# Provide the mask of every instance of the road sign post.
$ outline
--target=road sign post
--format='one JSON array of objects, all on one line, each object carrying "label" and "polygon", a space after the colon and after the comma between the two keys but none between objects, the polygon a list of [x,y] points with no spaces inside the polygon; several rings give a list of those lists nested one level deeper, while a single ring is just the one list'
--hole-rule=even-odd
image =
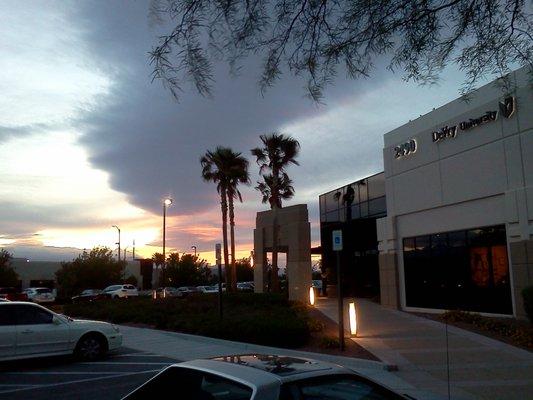
[{"label": "road sign post", "polygon": [[221,244],[218,242],[215,246],[216,259],[218,270],[218,303],[219,313],[219,317],[221,320],[223,316],[222,299],[222,278],[221,257]]},{"label": "road sign post", "polygon": [[338,316],[339,338],[339,346],[341,351],[344,351],[345,346],[344,337],[344,319],[343,304],[342,285],[341,274],[340,257],[340,253],[343,249],[342,230],[334,230],[332,233],[333,249],[336,253],[337,285],[338,307]]}]

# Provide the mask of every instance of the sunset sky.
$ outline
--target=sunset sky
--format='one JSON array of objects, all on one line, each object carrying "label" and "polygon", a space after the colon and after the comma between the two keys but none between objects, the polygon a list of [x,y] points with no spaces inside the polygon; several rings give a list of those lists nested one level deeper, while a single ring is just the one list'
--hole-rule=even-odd
[{"label": "sunset sky", "polygon": [[[9,249],[17,257],[27,257],[34,260],[67,260],[76,256],[81,249],[101,245],[114,248],[118,236],[112,225],[118,225],[122,232],[122,245],[131,254],[133,239],[139,256],[149,256],[160,249],[162,238],[162,199],[169,195],[175,202],[168,210],[167,229],[167,251],[189,251],[194,244],[203,257],[212,260],[214,244],[221,241],[219,200],[214,185],[203,182],[200,175],[199,157],[207,150],[222,144],[240,151],[250,159],[252,183],[259,179],[258,170],[249,150],[259,145],[259,134],[278,131],[294,136],[301,144],[300,166],[289,169],[297,195],[285,205],[307,203],[310,211],[313,245],[319,244],[318,194],[382,170],[382,138],[384,133],[458,97],[464,76],[453,69],[446,70],[439,85],[424,87],[405,82],[400,71],[393,74],[377,63],[373,76],[363,81],[347,80],[340,74],[334,85],[326,90],[324,104],[318,105],[304,97],[303,82],[287,74],[262,98],[257,87],[259,59],[248,59],[239,77],[229,77],[227,64],[216,67],[217,84],[211,99],[201,97],[186,84],[179,103],[157,82],[151,82],[148,53],[167,26],[156,25],[148,19],[148,1],[40,1],[2,0],[0,6],[0,246]],[[238,256],[248,256],[252,247],[255,212],[266,209],[253,187],[243,189],[244,202],[236,208]]]}]

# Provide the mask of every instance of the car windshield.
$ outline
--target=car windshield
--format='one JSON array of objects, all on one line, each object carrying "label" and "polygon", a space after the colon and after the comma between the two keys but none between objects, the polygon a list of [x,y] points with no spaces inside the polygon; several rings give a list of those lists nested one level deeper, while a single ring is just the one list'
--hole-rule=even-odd
[{"label": "car windshield", "polygon": [[300,400],[313,400],[317,399],[326,400],[357,400],[361,399],[370,400],[400,400],[402,397],[374,383],[356,376],[343,375],[306,379],[297,384],[298,390],[301,394]]},{"label": "car windshield", "polygon": [[35,290],[37,292],[35,293],[42,294],[51,293],[51,290],[46,288],[39,288]]},{"label": "car windshield", "polygon": [[115,285],[107,287],[104,291],[107,292],[116,290],[121,289],[122,286],[120,285]]},{"label": "car windshield", "polygon": [[175,398],[188,399],[239,400],[250,400],[253,392],[251,388],[239,382],[210,373],[198,370],[176,367],[169,367],[132,393],[125,397],[124,400],[150,400],[161,397],[169,397],[168,394],[175,392],[178,387],[179,391]]}]

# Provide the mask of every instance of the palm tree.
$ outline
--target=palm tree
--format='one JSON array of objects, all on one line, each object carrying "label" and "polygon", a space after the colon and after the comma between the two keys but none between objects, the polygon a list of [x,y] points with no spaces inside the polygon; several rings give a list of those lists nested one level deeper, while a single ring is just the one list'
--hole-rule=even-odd
[{"label": "palm tree", "polygon": [[278,263],[278,240],[277,209],[282,208],[282,201],[290,199],[294,196],[294,189],[291,181],[286,172],[286,168],[291,164],[299,165],[296,159],[300,149],[300,143],[292,137],[277,133],[259,136],[264,146],[250,150],[256,158],[257,163],[260,167],[260,173],[263,178],[263,182],[258,182],[256,189],[260,191],[263,196],[262,203],[269,203],[273,213],[273,232],[271,285],[274,292],[279,291]]},{"label": "palm tree", "polygon": [[234,154],[235,156],[232,165],[232,169],[227,190],[228,204],[229,209],[230,229],[231,262],[231,280],[230,280],[232,291],[237,291],[237,283],[235,258],[235,236],[234,199],[239,200],[242,204],[242,197],[238,187],[240,183],[248,185],[250,182],[248,168],[248,160],[241,155],[241,153]]},{"label": "palm tree", "polygon": [[[202,167],[202,176],[205,181],[211,181],[217,184],[217,190],[220,195],[221,201],[223,243],[224,259],[226,270],[226,281],[231,290],[236,290],[235,266],[234,217],[234,209],[233,202],[236,197],[242,201],[241,195],[237,188],[239,183],[246,183],[249,181],[248,174],[248,161],[239,153],[234,152],[232,149],[218,146],[214,151],[208,151],[200,160]],[[230,266],[229,260],[227,227],[228,217],[228,205],[230,214],[231,241],[232,261]]]}]

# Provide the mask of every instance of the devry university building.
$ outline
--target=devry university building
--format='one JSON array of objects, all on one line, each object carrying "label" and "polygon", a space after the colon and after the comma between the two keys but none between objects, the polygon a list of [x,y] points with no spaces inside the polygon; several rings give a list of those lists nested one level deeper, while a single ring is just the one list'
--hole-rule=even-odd
[{"label": "devry university building", "polygon": [[[331,241],[331,229],[348,229],[349,242],[345,244],[343,263],[343,289],[347,285],[349,295],[367,295],[368,290],[379,297],[382,305],[412,311],[434,311],[455,309],[525,318],[521,289],[533,283],[533,89],[532,75],[526,67],[509,74],[507,85],[498,80],[479,88],[467,99],[457,99],[384,135],[384,173],[358,181],[320,196],[321,234],[324,268],[334,270]],[[384,181],[385,198],[378,201],[382,209],[372,215],[367,205],[365,216],[354,211],[361,203],[357,196],[362,186],[367,193],[366,201],[370,202],[371,180]],[[358,277],[364,280],[366,290],[361,291],[360,284],[346,281],[359,275],[352,271],[367,271]]]}]

